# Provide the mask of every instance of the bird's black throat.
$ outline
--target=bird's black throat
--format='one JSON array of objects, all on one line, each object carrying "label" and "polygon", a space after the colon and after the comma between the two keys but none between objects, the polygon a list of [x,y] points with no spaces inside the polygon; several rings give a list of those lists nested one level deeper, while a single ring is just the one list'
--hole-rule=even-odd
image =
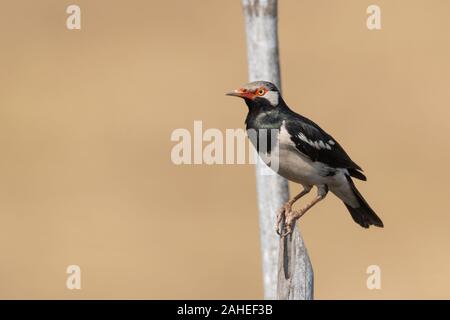
[{"label": "bird's black throat", "polygon": [[[266,144],[263,151],[269,154],[271,153],[272,145],[276,140],[283,121],[285,117],[285,109],[287,107],[280,96],[280,103],[276,106],[271,105],[266,99],[256,98],[254,100],[246,99],[245,100],[249,110],[245,121],[250,140],[259,153],[261,150],[260,138],[266,138]],[[253,136],[251,136],[250,131],[253,131]]]}]

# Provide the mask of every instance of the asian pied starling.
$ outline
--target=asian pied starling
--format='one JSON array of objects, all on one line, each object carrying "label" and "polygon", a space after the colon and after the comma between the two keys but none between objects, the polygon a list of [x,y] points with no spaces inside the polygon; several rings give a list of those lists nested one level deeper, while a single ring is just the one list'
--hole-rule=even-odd
[{"label": "asian pied starling", "polygon": [[[365,181],[367,180],[360,166],[353,162],[337,141],[312,121],[296,113],[289,108],[275,85],[265,81],[257,81],[245,85],[237,90],[227,93],[227,95],[243,98],[247,105],[249,111],[245,120],[247,132],[251,129],[255,131],[257,138],[259,132],[264,130],[271,141],[275,142],[274,146],[266,146],[266,152],[270,162],[270,151],[277,147],[278,165],[278,174],[287,179],[303,186],[303,191],[287,202],[277,213],[277,233],[283,236],[290,234],[296,221],[311,208],[325,197],[329,190],[344,202],[354,221],[364,228],[371,226],[383,227],[382,221],[370,207],[355,186],[352,177]],[[308,204],[300,210],[293,210],[292,205],[299,199],[311,191],[314,185],[318,190],[317,196]],[[250,139],[260,153],[258,139]],[[277,137],[269,137],[274,131]]]}]

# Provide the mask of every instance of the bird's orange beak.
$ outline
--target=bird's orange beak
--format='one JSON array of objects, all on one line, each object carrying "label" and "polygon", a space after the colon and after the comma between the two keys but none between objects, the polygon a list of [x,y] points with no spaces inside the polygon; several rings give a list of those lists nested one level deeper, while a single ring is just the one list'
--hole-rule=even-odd
[{"label": "bird's orange beak", "polygon": [[255,96],[256,95],[252,92],[246,89],[241,89],[234,90],[227,93],[225,94],[229,96],[233,96],[240,97],[246,99],[253,99]]}]

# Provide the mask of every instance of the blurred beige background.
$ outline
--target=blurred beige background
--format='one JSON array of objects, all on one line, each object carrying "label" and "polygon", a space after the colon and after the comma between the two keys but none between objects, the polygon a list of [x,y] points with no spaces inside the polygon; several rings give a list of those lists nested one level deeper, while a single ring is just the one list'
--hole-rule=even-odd
[{"label": "blurred beige background", "polygon": [[[245,37],[240,1],[199,0],[185,1],[75,1],[82,9],[82,31],[70,31],[65,28],[66,8],[72,1],[17,1],[1,2],[0,37],[2,46],[0,57],[0,298],[262,298],[262,291],[254,171],[251,165],[175,166],[170,161],[170,133],[177,128],[192,128],[194,120],[203,120],[205,128],[242,128],[246,110],[242,101],[225,97],[223,93],[247,81]],[[285,101],[298,112],[315,120],[341,142],[355,161],[365,169],[370,181],[357,185],[385,223],[385,229],[365,230],[354,224],[344,206],[332,195],[301,220],[300,225],[314,266],[316,299],[450,298],[450,210],[448,182],[450,178],[449,104],[450,56],[448,1],[281,0],[279,4],[282,73]],[[366,7],[375,2],[382,9],[382,31],[366,30]],[[82,290],[66,290],[66,266],[76,264],[82,268]],[[382,290],[366,289],[366,268],[375,263],[382,269]]]}]

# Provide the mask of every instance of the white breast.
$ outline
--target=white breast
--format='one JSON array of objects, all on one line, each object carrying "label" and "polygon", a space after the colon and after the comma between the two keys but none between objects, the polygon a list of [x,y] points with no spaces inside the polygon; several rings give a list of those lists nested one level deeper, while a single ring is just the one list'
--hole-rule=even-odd
[{"label": "white breast", "polygon": [[278,169],[277,173],[289,180],[304,185],[318,185],[327,183],[330,177],[326,177],[327,167],[326,165],[320,162],[313,162],[305,155],[298,151],[295,145],[291,140],[289,135],[283,123],[280,129],[277,141],[278,143],[273,148],[270,156],[271,162],[278,161]]}]

